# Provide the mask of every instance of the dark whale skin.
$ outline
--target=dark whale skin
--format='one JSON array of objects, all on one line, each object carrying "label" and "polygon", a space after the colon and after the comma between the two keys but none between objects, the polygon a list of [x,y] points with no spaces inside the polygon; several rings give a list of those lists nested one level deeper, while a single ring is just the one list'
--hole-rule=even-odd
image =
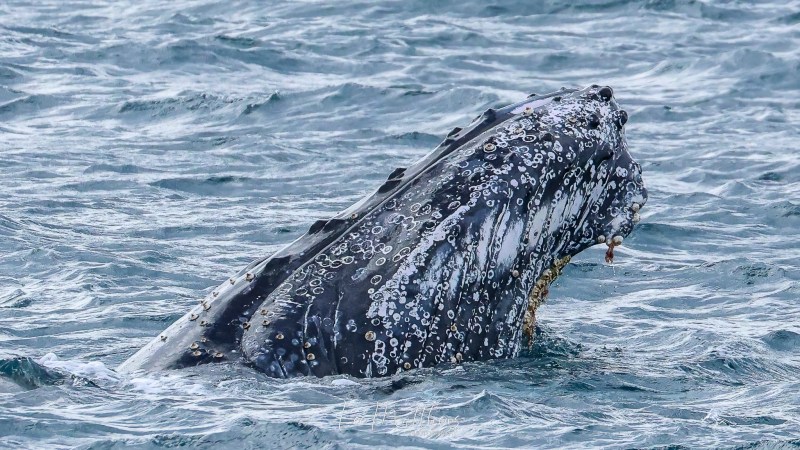
[{"label": "dark whale skin", "polygon": [[647,198],[640,167],[629,154],[623,131],[628,115],[618,107],[610,88],[594,86],[532,97],[499,110],[487,110],[465,129],[455,129],[432,153],[407,169],[396,169],[376,192],[331,219],[316,221],[304,235],[270,257],[256,261],[237,274],[120,367],[124,371],[180,368],[215,361],[241,360],[273,377],[345,374],[358,377],[375,377],[438,364],[513,357],[524,347],[524,331],[549,284],[571,257],[594,244],[607,243],[610,251],[630,233]]}]

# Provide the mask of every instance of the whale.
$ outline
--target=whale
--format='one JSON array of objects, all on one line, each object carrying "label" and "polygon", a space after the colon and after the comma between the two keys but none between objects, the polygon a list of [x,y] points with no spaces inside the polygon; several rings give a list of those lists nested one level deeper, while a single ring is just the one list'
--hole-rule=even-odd
[{"label": "whale", "polygon": [[362,378],[388,376],[425,367],[516,357],[533,342],[537,309],[549,294],[549,287],[575,255],[594,245],[605,245],[607,262],[636,225],[647,199],[641,166],[631,157],[624,134],[628,115],[619,105],[610,86],[593,85],[531,96],[505,107],[486,110],[465,127],[453,129],[433,151],[408,168],[396,168],[376,190],[338,215],[312,223],[306,233],[270,256],[256,260],[225,281],[198,304],[118,367],[123,372],[176,369],[217,362],[240,362],[272,377],[347,375]]}]

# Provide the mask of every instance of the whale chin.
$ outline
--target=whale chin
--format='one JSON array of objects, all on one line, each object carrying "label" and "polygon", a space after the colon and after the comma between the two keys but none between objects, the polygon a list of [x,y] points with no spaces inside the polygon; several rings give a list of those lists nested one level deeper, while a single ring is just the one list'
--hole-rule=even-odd
[{"label": "whale chin", "polygon": [[307,233],[270,257],[258,260],[225,282],[186,315],[123,364],[121,370],[178,368],[219,361],[239,360],[273,377],[344,374],[360,377],[384,376],[444,362],[457,363],[515,356],[532,339],[535,314],[551,284],[574,255],[594,244],[607,243],[610,254],[632,230],[647,199],[639,165],[629,155],[623,132],[628,115],[618,107],[610,87],[593,86],[583,89],[566,89],[484,112],[467,127],[454,129],[434,151],[409,168],[396,168],[376,191],[335,217],[313,223]]}]

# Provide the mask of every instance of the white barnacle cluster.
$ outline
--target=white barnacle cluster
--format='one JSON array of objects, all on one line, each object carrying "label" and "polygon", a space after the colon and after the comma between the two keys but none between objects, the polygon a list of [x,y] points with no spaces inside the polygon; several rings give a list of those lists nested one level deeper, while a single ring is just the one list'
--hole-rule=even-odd
[{"label": "white barnacle cluster", "polygon": [[227,359],[232,345],[240,345],[246,359],[272,376],[343,373],[368,377],[433,365],[514,356],[532,336],[536,309],[571,256],[598,242],[608,245],[607,262],[638,220],[646,198],[640,169],[627,152],[623,128],[628,115],[617,108],[610,88],[593,87],[578,91],[563,91],[495,111],[490,109],[470,129],[454,131],[430,156],[411,168],[395,170],[377,192],[331,220],[315,222],[308,234],[286,248],[279,257],[254,264],[210,293],[187,315],[145,348],[144,353],[178,346],[182,365]]},{"label": "white barnacle cluster", "polygon": [[[456,150],[403,185],[382,204],[362,216],[343,235],[286,280],[270,297],[275,307],[296,309],[305,334],[318,323],[330,323],[329,341],[296,348],[298,360],[316,368],[322,354],[328,354],[337,370],[368,376],[382,375],[443,362],[515,356],[520,349],[523,333],[531,333],[534,311],[571,255],[604,237],[598,223],[622,230],[628,217],[624,212],[639,213],[622,204],[636,198],[619,197],[621,180],[629,179],[634,168],[614,166],[614,152],[625,146],[619,129],[599,119],[611,115],[611,104],[575,94],[553,101],[530,102],[512,116]],[[619,216],[619,225],[604,215]],[[313,350],[315,358],[306,357]]]}]

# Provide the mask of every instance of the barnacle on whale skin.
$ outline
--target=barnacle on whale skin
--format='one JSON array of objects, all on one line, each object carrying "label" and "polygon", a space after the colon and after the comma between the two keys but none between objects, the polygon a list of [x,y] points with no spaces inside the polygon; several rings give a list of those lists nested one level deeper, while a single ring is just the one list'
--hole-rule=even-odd
[{"label": "barnacle on whale skin", "polygon": [[343,374],[359,377],[388,376],[449,361],[457,363],[513,357],[534,339],[536,310],[546,298],[550,285],[563,271],[570,258],[595,245],[606,244],[612,252],[631,233],[648,198],[640,167],[628,150],[624,129],[628,121],[610,87],[591,86],[532,97],[498,109],[489,109],[467,127],[454,131],[429,154],[406,168],[395,169],[374,192],[335,216],[314,222],[305,234],[275,253],[247,265],[163,333],[167,340],[156,339],[119,366],[124,371],[167,369],[238,359],[269,376],[281,378]]},{"label": "barnacle on whale skin", "polygon": [[527,340],[527,345],[529,349],[532,347],[535,334],[535,314],[536,310],[544,301],[549,292],[549,286],[562,272],[571,259],[569,255],[556,260],[551,268],[544,271],[540,277],[536,282],[528,297],[528,303],[523,322],[523,334]]}]

